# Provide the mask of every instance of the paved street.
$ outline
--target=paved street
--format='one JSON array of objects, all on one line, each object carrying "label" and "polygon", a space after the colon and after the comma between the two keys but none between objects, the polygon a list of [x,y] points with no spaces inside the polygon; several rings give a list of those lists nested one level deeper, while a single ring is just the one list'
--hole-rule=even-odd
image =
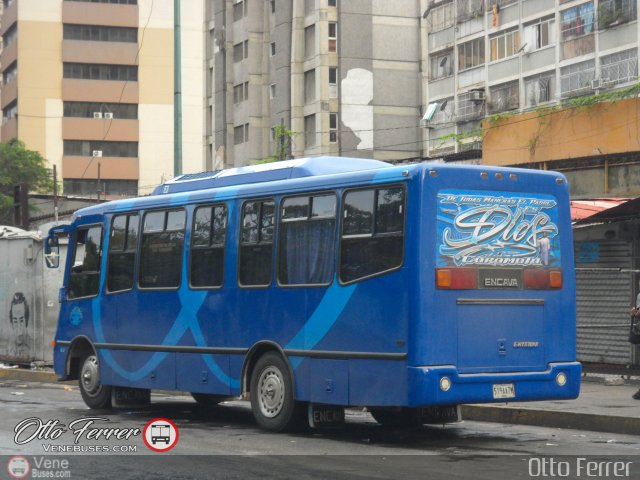
[{"label": "paved street", "polygon": [[[199,408],[189,396],[153,394],[152,405],[140,410],[125,409],[108,412],[97,412],[86,409],[76,387],[5,380],[0,387],[0,454],[8,456],[21,455],[38,457],[57,448],[58,458],[70,459],[72,478],[113,478],[115,471],[118,478],[140,478],[142,474],[160,478],[357,478],[387,478],[398,475],[402,478],[423,478],[426,470],[431,478],[531,478],[529,469],[541,467],[539,463],[529,464],[528,456],[565,456],[575,464],[575,456],[597,456],[611,460],[640,457],[640,438],[636,436],[467,421],[457,425],[426,427],[403,431],[381,428],[367,413],[351,410],[347,412],[347,425],[337,430],[307,431],[295,434],[266,434],[256,427],[247,402],[230,402],[216,408]],[[55,429],[36,431],[35,427],[25,427],[17,440],[34,439],[16,446],[14,429],[26,419],[38,418],[45,422],[58,420],[57,425],[63,427],[87,416],[108,418],[94,421],[92,426],[125,429],[141,429],[152,418],[161,417],[173,420],[179,428],[180,438],[175,448],[166,454],[154,453],[146,447],[140,435],[124,440],[87,439],[86,429],[76,445],[71,427],[54,439],[45,439]],[[640,474],[639,461],[631,465],[631,474]],[[80,450],[76,453],[62,453],[64,448]],[[122,448],[137,450],[122,456]],[[108,450],[94,454],[96,448]]]}]

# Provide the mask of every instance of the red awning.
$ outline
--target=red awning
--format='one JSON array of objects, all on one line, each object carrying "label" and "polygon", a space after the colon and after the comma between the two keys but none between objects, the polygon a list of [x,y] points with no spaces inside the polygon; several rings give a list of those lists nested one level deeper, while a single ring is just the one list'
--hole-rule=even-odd
[{"label": "red awning", "polygon": [[631,199],[625,198],[595,198],[597,199],[579,200],[574,200],[570,202],[571,214],[571,220],[574,222],[582,220],[609,209],[616,207],[629,201]]}]

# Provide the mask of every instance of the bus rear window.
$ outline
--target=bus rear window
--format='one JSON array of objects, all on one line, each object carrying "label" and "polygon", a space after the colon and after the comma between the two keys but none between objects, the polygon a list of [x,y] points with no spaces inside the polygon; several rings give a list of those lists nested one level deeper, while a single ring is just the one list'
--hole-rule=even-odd
[{"label": "bus rear window", "polygon": [[537,194],[517,194],[512,192],[443,190],[438,193],[436,268],[436,283],[439,288],[463,289],[484,288],[513,289],[538,289],[561,288],[561,256],[559,240],[557,201],[551,195]]}]

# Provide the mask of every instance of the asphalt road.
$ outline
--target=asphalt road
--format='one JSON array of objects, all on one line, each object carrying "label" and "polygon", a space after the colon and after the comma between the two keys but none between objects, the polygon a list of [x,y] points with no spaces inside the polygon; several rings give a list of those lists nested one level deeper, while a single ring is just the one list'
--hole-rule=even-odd
[{"label": "asphalt road", "polygon": [[[269,478],[387,478],[472,479],[533,478],[640,478],[640,437],[482,422],[465,422],[444,426],[428,426],[407,430],[384,429],[365,412],[349,409],[345,427],[329,430],[309,430],[294,434],[269,434],[257,429],[247,402],[229,402],[214,408],[201,408],[189,397],[178,395],[152,395],[152,404],[141,409],[90,411],[85,406],[76,387],[5,381],[0,384],[0,476],[7,475],[5,466],[12,456],[25,456],[33,473],[51,472],[59,478],[116,479],[144,478],[165,479],[217,478],[226,479]],[[171,419],[179,428],[179,441],[168,453],[157,453],[147,448],[140,433],[147,422],[157,417]],[[112,437],[95,439],[89,432],[93,427],[102,428],[101,435],[111,430]],[[597,475],[587,476],[589,462],[599,462]],[[613,475],[614,462],[622,462],[618,465],[618,476]],[[628,477],[622,465],[628,461]],[[90,422],[87,417],[101,418]]]}]

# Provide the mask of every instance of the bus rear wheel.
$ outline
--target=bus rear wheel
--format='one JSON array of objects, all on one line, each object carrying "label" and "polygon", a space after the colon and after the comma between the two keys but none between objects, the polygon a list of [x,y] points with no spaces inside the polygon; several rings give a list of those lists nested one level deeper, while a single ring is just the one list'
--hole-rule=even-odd
[{"label": "bus rear wheel", "polygon": [[381,408],[370,408],[369,410],[374,419],[379,423],[385,427],[398,428],[405,428],[418,426],[421,424],[419,411],[417,409],[409,408],[397,408],[393,409]]},{"label": "bus rear wheel", "polygon": [[101,384],[100,379],[98,358],[94,352],[84,356],[80,364],[80,368],[78,380],[81,394],[83,400],[88,407],[92,409],[107,409],[111,407],[111,386],[106,386]]},{"label": "bus rear wheel", "polygon": [[258,425],[265,430],[273,432],[279,432],[293,429],[300,426],[304,412],[304,405],[297,403],[294,398],[293,383],[288,366],[281,356],[273,352],[268,352],[259,359],[252,371],[250,382],[250,398],[252,411]]}]

